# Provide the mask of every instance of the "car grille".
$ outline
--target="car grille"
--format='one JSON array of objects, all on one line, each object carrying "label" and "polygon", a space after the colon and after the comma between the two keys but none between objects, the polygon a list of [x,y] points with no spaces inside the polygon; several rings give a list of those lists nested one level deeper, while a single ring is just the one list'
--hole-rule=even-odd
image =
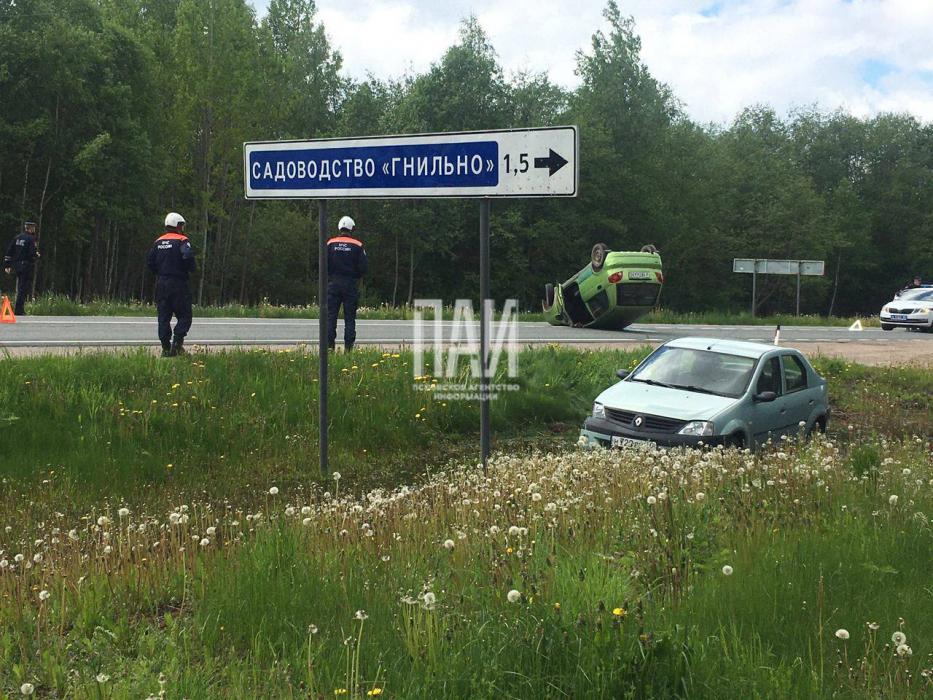
[{"label": "car grille", "polygon": [[[677,432],[685,425],[687,421],[665,417],[649,415],[607,407],[605,407],[605,411],[608,418],[613,421],[624,425],[627,427],[645,432],[659,432],[666,433]],[[643,425],[636,429],[633,423],[637,416],[641,416],[644,420]]]},{"label": "car grille", "polygon": [[912,308],[894,309],[896,308],[889,307],[889,313],[904,314],[913,314],[916,310]]}]

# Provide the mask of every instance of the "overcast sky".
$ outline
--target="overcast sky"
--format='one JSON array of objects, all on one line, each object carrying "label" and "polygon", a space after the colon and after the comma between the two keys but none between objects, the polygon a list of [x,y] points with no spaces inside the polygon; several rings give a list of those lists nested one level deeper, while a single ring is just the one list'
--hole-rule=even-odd
[{"label": "overcast sky", "polygon": [[[643,44],[642,57],[655,77],[669,84],[695,121],[728,123],[743,106],[767,102],[783,113],[795,107],[815,104],[824,110],[841,108],[863,117],[883,111],[907,112],[933,123],[933,0],[618,0],[623,15],[632,15]],[[317,0],[319,15],[333,44],[343,55],[345,72],[354,78],[399,76],[408,70],[422,73],[457,39],[459,21],[473,12],[490,38],[507,73],[522,69],[547,72],[553,81],[567,87],[576,87],[575,52],[589,48],[593,31],[606,28],[602,15],[605,0]],[[262,15],[268,0],[253,0]]]}]

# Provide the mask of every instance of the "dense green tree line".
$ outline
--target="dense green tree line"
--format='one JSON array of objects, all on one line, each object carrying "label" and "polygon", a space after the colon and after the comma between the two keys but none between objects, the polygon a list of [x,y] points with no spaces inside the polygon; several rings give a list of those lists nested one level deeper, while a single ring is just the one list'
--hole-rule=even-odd
[{"label": "dense green tree line", "polygon": [[[0,3],[0,231],[8,238],[26,218],[41,224],[39,288],[81,297],[151,298],[152,282],[144,267],[145,254],[168,209],[184,213],[201,265],[195,293],[202,302],[313,302],[316,286],[316,208],[312,202],[248,202],[243,197],[242,142],[252,140],[501,128],[571,123],[580,125],[582,147],[580,196],[576,199],[493,202],[493,296],[518,298],[526,309],[538,305],[543,282],[564,279],[587,262],[590,246],[600,240],[619,250],[653,243],[661,249],[667,274],[664,304],[682,310],[748,308],[750,278],[730,273],[732,257],[827,259],[827,276],[804,281],[804,311],[844,313],[873,310],[915,271],[933,277],[933,127],[906,115],[885,114],[869,119],[805,109],[784,119],[766,106],[748,107],[726,127],[693,124],[669,87],[656,81],[642,61],[635,25],[610,1],[605,13],[610,30],[594,34],[590,48],[578,56],[579,88],[566,92],[540,73],[505,74],[481,26],[465,19],[459,39],[423,75],[349,81],[310,0],[273,0],[262,20],[244,0],[6,0]],[[363,295],[369,303],[403,304],[416,297],[475,297],[478,286],[478,207],[471,201],[338,202],[330,211],[354,215],[372,260]],[[788,277],[762,278],[759,310],[791,311],[795,287]]]}]

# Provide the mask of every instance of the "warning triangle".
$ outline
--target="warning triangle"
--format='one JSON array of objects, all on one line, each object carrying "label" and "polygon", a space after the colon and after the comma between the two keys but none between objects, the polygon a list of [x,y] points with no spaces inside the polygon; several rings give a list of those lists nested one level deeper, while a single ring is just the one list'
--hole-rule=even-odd
[{"label": "warning triangle", "polygon": [[16,319],[10,302],[8,296],[2,296],[2,308],[0,308],[0,323],[15,323]]},{"label": "warning triangle", "polygon": [[863,330],[862,325],[860,320],[856,320],[848,329],[850,331],[861,331]]}]

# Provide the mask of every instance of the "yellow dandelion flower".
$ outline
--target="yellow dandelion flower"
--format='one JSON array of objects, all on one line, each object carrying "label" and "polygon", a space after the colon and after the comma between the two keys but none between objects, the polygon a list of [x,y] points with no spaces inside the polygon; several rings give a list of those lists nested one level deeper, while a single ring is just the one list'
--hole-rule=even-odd
[{"label": "yellow dandelion flower", "polygon": [[335,696],[339,696],[346,695],[348,691],[344,688],[338,688],[334,690],[334,694]]},{"label": "yellow dandelion flower", "polygon": [[554,609],[558,611],[561,609],[561,605],[560,602],[555,602],[554,605]]},{"label": "yellow dandelion flower", "polygon": [[382,694],[382,689],[377,687],[370,690],[367,693],[368,696],[378,696]]},{"label": "yellow dandelion flower", "polygon": [[626,615],[626,610],[620,607],[617,607],[613,609],[612,613],[615,617],[624,618]]},{"label": "yellow dandelion flower", "polygon": [[507,547],[506,552],[508,554],[514,553],[513,552],[513,548],[511,547]]}]

